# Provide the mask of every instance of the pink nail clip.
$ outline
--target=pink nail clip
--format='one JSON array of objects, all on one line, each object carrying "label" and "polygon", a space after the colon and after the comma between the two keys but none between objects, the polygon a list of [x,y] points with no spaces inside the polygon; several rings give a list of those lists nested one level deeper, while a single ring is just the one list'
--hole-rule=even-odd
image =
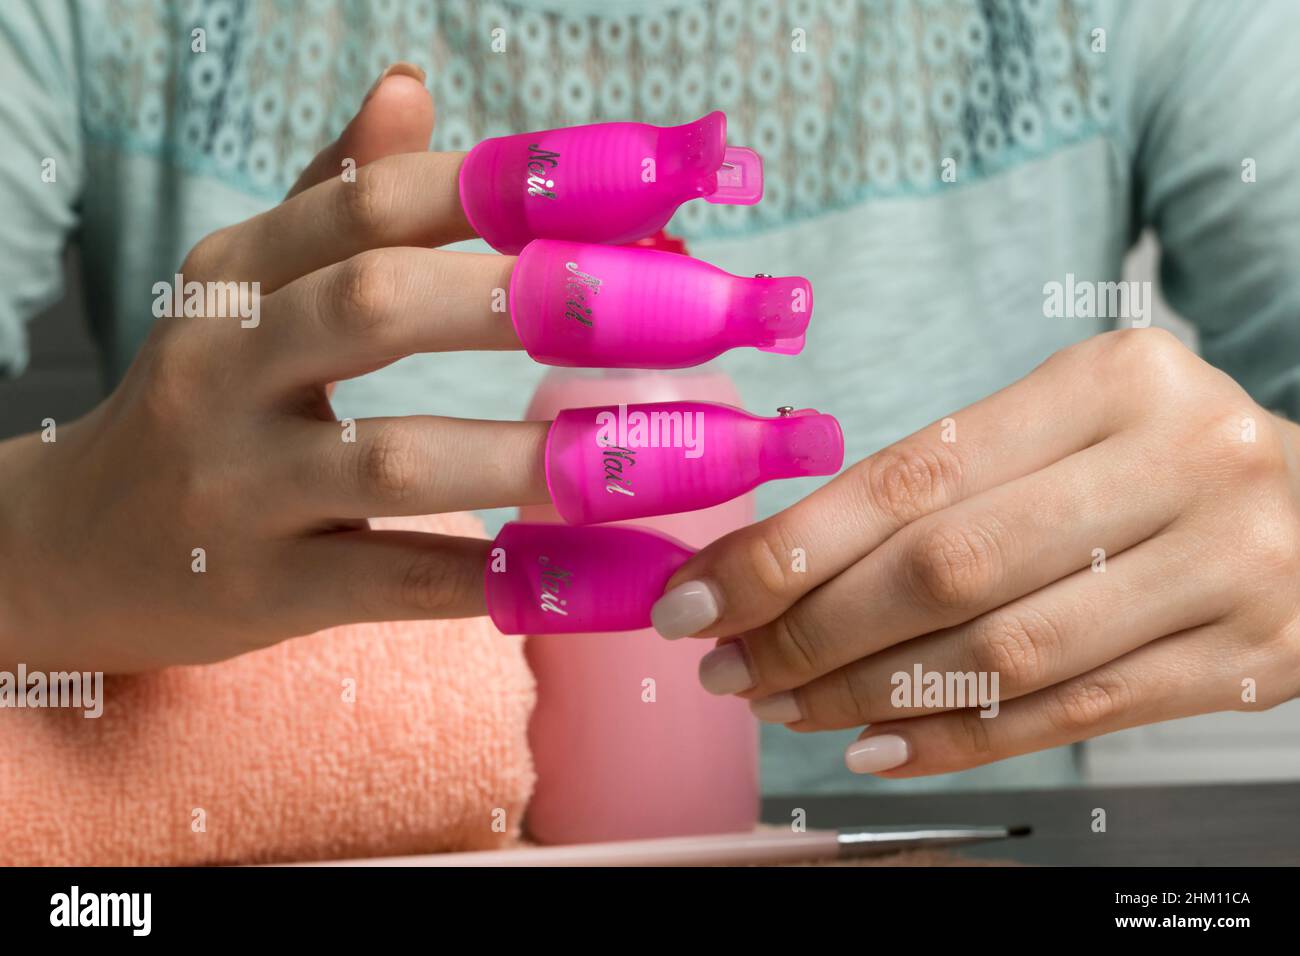
[{"label": "pink nail clip", "polygon": [[780,354],[797,354],[803,347],[813,305],[811,284],[804,277],[738,277],[702,261],[674,253],[649,249],[536,239],[525,248],[513,268],[508,297],[513,326],[529,355],[540,363],[563,366],[653,369],[686,367],[701,364],[730,349],[745,346]]},{"label": "pink nail clip", "polygon": [[474,230],[499,252],[515,254],[534,238],[578,239],[615,244],[635,241],[659,231],[683,202],[703,196],[709,203],[750,205],[759,201],[762,193],[762,160],[752,149],[726,146],[726,116],[718,110],[692,123],[670,128],[634,122],[601,123],[487,139],[473,148],[462,163],[458,184],[463,208]]},{"label": "pink nail clip", "polygon": [[674,572],[695,552],[691,548],[660,532],[624,526],[577,528],[559,524],[508,522],[494,540],[485,571],[486,604],[494,625],[504,634],[538,634],[607,632],[642,629],[651,626],[650,610]]},{"label": "pink nail clip", "polygon": [[546,481],[557,511],[569,524],[590,524],[697,510],[725,502],[770,480],[837,473],[843,464],[844,444],[840,425],[832,415],[783,407],[776,418],[765,418],[719,403],[679,401],[674,402],[568,409],[560,413],[549,430],[546,452]]}]

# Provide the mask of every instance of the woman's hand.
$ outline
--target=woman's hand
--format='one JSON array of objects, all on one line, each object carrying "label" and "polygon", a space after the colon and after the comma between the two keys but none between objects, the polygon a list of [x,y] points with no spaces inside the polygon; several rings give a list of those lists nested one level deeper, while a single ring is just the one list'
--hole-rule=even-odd
[{"label": "woman's hand", "polygon": [[430,247],[473,236],[461,210],[456,185],[461,155],[424,153],[433,125],[432,105],[421,83],[399,69],[384,75],[340,139],[320,154],[282,205],[202,239],[180,269],[186,283],[242,283],[259,313],[161,318],[119,388],[84,419],[58,426],[53,443],[32,434],[0,445],[0,552],[0,658],[42,668],[123,671],[216,660],[335,624],[389,619],[466,616],[483,613],[482,572],[488,542],[368,529],[367,517],[432,513],[548,501],[541,467],[546,423],[474,422],[422,417],[337,422],[328,402],[328,383],[369,372],[413,352],[519,348],[508,315],[492,309],[494,290],[506,288],[514,258],[433,251]]},{"label": "woman's hand", "polygon": [[[953,771],[1142,724],[1218,710],[1260,710],[1300,695],[1300,428],[1257,406],[1239,386],[1160,330],[1128,330],[1099,336],[1057,353],[1022,381],[869,457],[784,513],[720,539],[679,570],[654,612],[663,635],[730,637],[701,661],[701,681],[714,693],[744,695],[759,717],[805,731],[872,725],[845,755],[851,770],[904,777]],[[1000,703],[982,709],[954,697],[927,700],[905,694],[919,664],[923,674],[997,676]]]}]

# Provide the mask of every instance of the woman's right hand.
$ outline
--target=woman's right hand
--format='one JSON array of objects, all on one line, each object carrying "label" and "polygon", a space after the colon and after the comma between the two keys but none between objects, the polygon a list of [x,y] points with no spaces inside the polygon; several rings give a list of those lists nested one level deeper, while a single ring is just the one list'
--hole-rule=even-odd
[{"label": "woman's right hand", "polygon": [[350,622],[483,614],[482,574],[489,542],[369,528],[365,519],[546,502],[542,459],[547,423],[480,422],[424,417],[359,420],[353,436],[329,407],[329,382],[360,375],[415,352],[520,348],[508,314],[492,308],[507,285],[514,258],[438,251],[430,248],[472,236],[456,191],[462,154],[425,153],[434,118],[428,94],[409,68],[394,68],[381,77],[342,136],[315,159],[283,204],[208,236],[192,250],[180,270],[186,283],[260,283],[255,315],[160,318],[118,389],[83,419],[58,426],[54,443],[31,434],[0,444],[0,551],[0,661],[47,669],[131,671],[224,659],[287,638]]}]

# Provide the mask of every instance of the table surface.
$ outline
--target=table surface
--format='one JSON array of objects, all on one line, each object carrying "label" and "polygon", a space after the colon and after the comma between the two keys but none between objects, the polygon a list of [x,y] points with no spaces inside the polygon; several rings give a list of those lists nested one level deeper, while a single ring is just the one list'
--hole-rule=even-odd
[{"label": "table surface", "polygon": [[[773,797],[763,800],[763,821],[776,824],[788,823],[795,808],[805,809],[808,829],[900,824],[962,824],[1029,825],[1034,831],[1027,837],[957,847],[952,851],[973,857],[1012,860],[1030,864],[1084,866],[1217,866],[1300,865],[1300,782],[1289,782],[947,793]],[[1105,832],[1093,832],[1095,809],[1105,810]]]}]

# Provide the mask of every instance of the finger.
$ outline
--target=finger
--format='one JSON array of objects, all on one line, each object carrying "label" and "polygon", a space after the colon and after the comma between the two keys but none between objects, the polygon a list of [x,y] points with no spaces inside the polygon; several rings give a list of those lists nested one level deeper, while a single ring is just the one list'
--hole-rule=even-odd
[{"label": "finger", "polygon": [[483,577],[490,541],[408,531],[384,530],[351,530],[321,534],[294,542],[279,563],[285,582],[285,609],[304,634],[349,623],[479,616],[486,612]]},{"label": "finger", "polygon": [[344,173],[351,161],[351,168],[363,166],[381,157],[427,149],[434,125],[434,111],[432,99],[424,86],[425,72],[413,63],[398,62],[389,66],[367,92],[357,113],[336,140],[320,151],[302,172],[285,198],[290,198],[319,183]]},{"label": "finger", "polygon": [[[926,635],[863,658],[793,690],[755,700],[750,706],[761,719],[778,720],[799,731],[839,729],[977,705],[996,712],[1003,703],[1091,671],[1159,638],[1221,619],[1230,610],[1234,588],[1212,561],[1199,557],[1200,545],[1189,532],[1174,532],[1152,539],[1108,561],[1101,572],[1089,568],[961,626]],[[937,675],[944,692],[922,700],[924,675]]]},{"label": "finger", "polygon": [[666,596],[654,607],[654,626],[666,637],[736,634],[772,620],[808,593],[840,573],[906,525],[978,493],[1032,473],[1104,439],[1133,414],[1122,402],[1123,391],[1096,389],[1093,365],[1101,361],[1099,353],[1116,345],[1097,344],[1102,336],[1058,353],[1026,377],[991,396],[863,460],[811,496],[775,516],[726,536],[695,555],[670,580]]},{"label": "finger", "polygon": [[852,771],[895,778],[953,772],[1154,722],[1243,707],[1241,677],[1257,664],[1223,652],[1232,637],[1225,626],[1209,625],[1158,640],[1108,664],[1060,684],[1006,703],[996,717],[986,718],[969,709],[874,725],[846,751],[846,763]]},{"label": "finger", "polygon": [[209,235],[193,249],[185,267],[187,271],[229,281],[258,281],[260,294],[266,296],[295,279],[366,250],[392,246],[435,246],[474,237],[459,200],[458,176],[464,153],[413,152],[379,158],[344,178],[334,175],[259,215]]},{"label": "finger", "polygon": [[758,697],[795,688],[865,657],[924,634],[961,624],[1089,566],[1097,550],[1113,556],[1161,531],[1177,517],[1186,492],[1171,476],[1157,470],[1148,482],[1134,481],[1147,455],[1135,437],[1122,433],[1035,472],[919,520],[768,624],[750,630],[744,640],[752,683],[745,693]]},{"label": "finger", "polygon": [[433,514],[550,502],[544,468],[546,436],[551,422],[478,421],[427,416],[415,416],[338,422],[295,423],[281,458],[288,472],[283,477],[288,487],[298,488],[294,504],[282,518],[290,526],[309,520]]},{"label": "finger", "polygon": [[298,279],[265,300],[260,330],[251,345],[256,356],[244,365],[247,376],[275,395],[305,385],[335,381],[363,374],[410,354],[420,352],[519,349],[521,345],[508,313],[499,310],[515,261],[513,257],[410,248],[397,248],[366,252]]}]

